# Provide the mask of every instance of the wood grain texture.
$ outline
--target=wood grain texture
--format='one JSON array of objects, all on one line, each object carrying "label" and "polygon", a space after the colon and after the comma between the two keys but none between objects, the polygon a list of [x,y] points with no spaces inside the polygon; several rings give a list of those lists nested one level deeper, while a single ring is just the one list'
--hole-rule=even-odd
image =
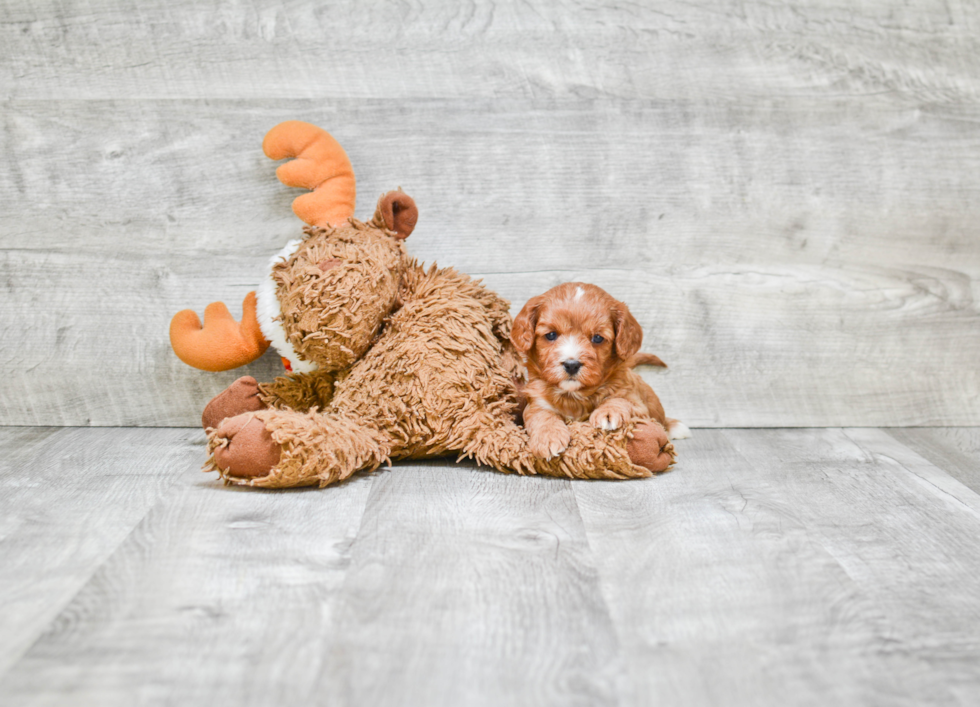
[{"label": "wood grain texture", "polygon": [[[330,656],[319,647],[331,637],[332,611],[349,564],[349,547],[355,536],[373,479],[367,475],[331,489],[330,495],[313,492],[256,493],[228,487],[197,472],[202,453],[182,471],[179,489],[158,503],[93,574],[19,661],[0,682],[0,702],[22,705],[58,704],[69,696],[72,705],[203,704],[269,705],[319,703],[314,687]],[[98,512],[111,516],[117,511],[102,505]],[[143,431],[163,437],[165,431]]]},{"label": "wood grain texture", "polygon": [[[978,341],[980,182],[980,5],[931,1],[900,7],[893,3],[693,4],[442,2],[382,7],[373,3],[141,2],[137,8],[99,0],[54,3],[18,1],[0,8],[0,149],[0,289],[0,363],[9,386],[0,394],[0,424],[194,425],[205,402],[234,376],[205,376],[176,364],[166,346],[166,323],[176,310],[221,299],[235,306],[258,279],[265,260],[300,229],[288,206],[295,193],[277,184],[259,148],[263,133],[282,119],[304,118],[329,128],[349,151],[360,181],[360,214],[367,217],[378,194],[399,184],[416,198],[422,217],[408,246],[419,257],[481,276],[516,305],[561,280],[588,279],[627,299],[647,331],[648,346],[671,364],[670,374],[651,378],[671,412],[694,426],[980,425],[980,381],[972,360]],[[245,371],[266,379],[278,369],[272,358]]]},{"label": "wood grain texture", "polygon": [[615,704],[619,690],[617,646],[568,481],[516,478],[442,462],[360,477],[327,491],[269,492],[225,488],[212,481],[187,483],[151,511],[0,683],[0,693],[22,705],[49,704],[68,694],[77,705],[186,704],[339,704],[344,705]]},{"label": "wood grain texture", "polygon": [[[421,204],[422,222],[408,245],[421,259],[453,265],[478,276],[517,305],[560,281],[583,279],[605,287],[631,305],[648,334],[646,347],[672,364],[669,375],[652,378],[672,414],[694,425],[976,424],[979,383],[971,354],[980,344],[975,292],[980,253],[968,224],[980,219],[967,200],[941,240],[922,222],[926,199],[934,205],[967,199],[975,188],[976,137],[960,125],[942,122],[958,137],[941,148],[886,137],[878,154],[895,156],[903,180],[872,213],[875,159],[860,131],[848,139],[832,111],[814,118],[800,107],[785,107],[810,126],[783,144],[764,127],[770,113],[745,115],[757,124],[757,164],[737,166],[752,171],[751,192],[740,197],[721,182],[707,188],[702,206],[688,190],[708,179],[709,163],[687,176],[668,176],[642,149],[675,131],[670,165],[709,148],[690,144],[679,107],[649,107],[624,115],[579,104],[553,111],[513,105],[507,114],[457,104],[445,119],[441,107],[419,106],[403,134],[425,136],[400,142],[396,168],[377,163],[393,154],[390,129],[368,128],[398,119],[394,107],[353,107],[335,121],[363,130],[362,156],[374,154],[368,195],[402,183]],[[13,149],[23,173],[6,175],[14,206],[0,217],[2,281],[7,291],[0,313],[9,330],[21,333],[0,342],[9,382],[0,396],[4,423],[193,425],[206,401],[235,377],[204,375],[178,364],[165,338],[169,319],[177,310],[222,298],[234,308],[259,279],[268,256],[299,231],[288,207],[291,191],[274,183],[271,164],[258,153],[258,135],[290,111],[160,105],[146,117],[144,103],[119,104],[117,114],[98,104],[77,103],[77,149],[48,142],[60,108],[36,101],[34,109],[47,113],[46,125],[25,117],[27,139]],[[810,177],[772,173],[774,164],[793,170],[792,146],[818,135],[827,156],[854,154],[855,177],[829,195],[806,197]],[[606,119],[615,124],[623,144],[589,142]],[[724,116],[705,141],[721,140],[717,154],[733,148]],[[796,221],[795,205],[811,197],[815,222]],[[246,371],[268,379],[278,368],[272,358]],[[963,177],[959,188],[948,185],[950,163]],[[133,134],[126,125],[152,122],[151,132]],[[226,164],[200,157],[209,144]],[[582,182],[580,174],[606,174],[599,184]],[[459,132],[422,128],[453,121]],[[866,118],[872,126],[885,119],[884,107]],[[107,203],[93,192],[128,194]],[[115,166],[105,155],[113,144],[120,152]],[[785,151],[778,161],[762,158],[777,148]],[[151,174],[148,184],[134,183],[133,174]],[[255,134],[251,146],[230,136]]]},{"label": "wood grain texture", "polygon": [[617,626],[633,687],[633,704],[971,704],[980,697],[978,583],[980,496],[880,431],[863,430],[700,430],[682,447],[679,466],[665,477],[633,484],[576,484],[574,488],[601,578],[602,590]]},{"label": "wood grain texture", "polygon": [[123,95],[139,98],[316,98],[353,97],[366,99],[546,97],[602,98],[607,97],[738,99],[783,95],[900,92],[931,102],[974,98],[980,59],[980,23],[972,3],[926,0],[907,5],[875,0],[850,3],[805,2],[788,5],[737,0],[706,4],[669,0],[655,3],[557,1],[532,3],[480,0],[462,5],[446,0],[406,4],[241,1],[201,4],[186,0],[149,0],[135,6],[99,0],[54,3],[19,0],[5,3],[0,33],[3,96],[21,98],[97,98]]},{"label": "wood grain texture", "polygon": [[888,433],[902,444],[911,449],[974,491],[980,493],[980,428],[960,427],[959,428],[889,429]]},{"label": "wood grain texture", "polygon": [[0,470],[0,584],[5,600],[0,629],[0,705],[135,705],[139,704],[346,705],[614,704],[629,705],[973,705],[980,699],[980,545],[980,495],[896,440],[892,429],[700,430],[679,445],[678,467],[661,477],[629,482],[576,482],[508,476],[446,461],[402,465],[326,489],[270,492],[226,487],[197,471],[203,452],[197,430],[0,429],[5,458]]},{"label": "wood grain texture", "polygon": [[399,465],[377,478],[352,554],[352,566],[345,583],[330,653],[333,662],[324,665],[318,680],[325,704],[374,705],[601,705],[618,703],[621,664],[615,633],[600,593],[593,561],[569,481],[509,476],[443,461],[416,467]]},{"label": "wood grain texture", "polygon": [[[204,435],[198,431],[114,429],[95,430],[28,428],[0,429],[0,534],[0,595],[4,596],[0,618],[0,677],[4,674],[60,615],[64,619],[65,607],[154,505],[167,496],[173,486],[187,481],[187,470],[198,464],[204,452]],[[5,691],[0,687],[0,703]]]}]

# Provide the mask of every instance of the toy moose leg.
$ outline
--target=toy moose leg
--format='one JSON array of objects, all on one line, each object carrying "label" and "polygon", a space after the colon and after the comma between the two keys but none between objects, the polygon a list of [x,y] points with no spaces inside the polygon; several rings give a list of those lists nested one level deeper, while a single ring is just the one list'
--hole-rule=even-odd
[{"label": "toy moose leg", "polygon": [[476,432],[462,449],[462,455],[505,472],[585,479],[621,479],[646,477],[665,471],[675,460],[674,450],[664,429],[656,422],[642,422],[611,432],[600,431],[587,423],[569,423],[571,439],[567,449],[560,455],[549,460],[535,457],[530,453],[526,431],[517,425],[507,416],[486,414],[475,423]]},{"label": "toy moose leg", "polygon": [[376,429],[355,422],[343,415],[333,412],[321,413],[315,410],[303,413],[290,410],[265,409],[225,419],[208,434],[211,456],[205,465],[205,470],[218,471],[227,482],[244,485],[279,488],[315,485],[324,486],[347,478],[361,470],[373,470],[390,458],[391,441]]},{"label": "toy moose leg", "polygon": [[209,402],[202,413],[202,425],[205,429],[215,428],[226,418],[249,412],[255,412],[268,408],[286,408],[303,411],[316,407],[323,407],[328,404],[333,394],[334,377],[331,373],[315,372],[276,378],[273,382],[260,384],[251,376],[242,376]]},{"label": "toy moose leg", "polygon": [[[230,417],[209,433],[209,448],[212,454],[205,469],[217,471],[230,483],[264,487],[323,486],[347,478],[359,470],[372,470],[391,458],[420,457],[379,431],[380,423],[356,424],[350,416],[334,411],[325,413],[268,409]],[[551,460],[536,459],[529,451],[527,434],[506,415],[486,411],[449,430],[449,435],[435,443],[433,454],[452,449],[500,471],[573,478],[620,479],[643,477],[666,470],[673,462],[674,454],[663,428],[655,423],[643,423],[611,433],[600,431],[583,422],[570,424],[571,442],[565,453]]]}]

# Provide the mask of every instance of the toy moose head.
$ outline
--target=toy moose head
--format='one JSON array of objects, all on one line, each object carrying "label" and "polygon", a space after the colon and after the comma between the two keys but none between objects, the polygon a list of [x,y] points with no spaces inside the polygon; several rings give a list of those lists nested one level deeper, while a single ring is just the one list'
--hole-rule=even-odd
[{"label": "toy moose head", "polygon": [[370,223],[353,221],[356,192],[354,172],[345,151],[333,137],[319,127],[299,121],[287,121],[270,130],[263,142],[264,153],[272,159],[296,158],[278,167],[276,174],[283,184],[313,190],[294,199],[293,210],[308,225],[305,239],[292,241],[271,259],[268,275],[256,291],[244,298],[242,321],[235,321],[222,301],[206,307],[203,326],[194,310],[183,310],[173,317],[170,329],[171,346],[182,361],[201,370],[220,371],[236,368],[259,358],[272,343],[289,371],[337,371],[347,367],[368,349],[383,320],[396,305],[400,278],[409,261],[402,243],[415,228],[418,212],[413,199],[399,190],[382,195]]}]

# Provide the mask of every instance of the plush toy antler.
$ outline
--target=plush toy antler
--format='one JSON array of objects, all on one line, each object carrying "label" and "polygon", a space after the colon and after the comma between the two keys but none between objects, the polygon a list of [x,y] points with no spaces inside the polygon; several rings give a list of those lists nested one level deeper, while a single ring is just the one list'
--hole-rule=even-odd
[{"label": "plush toy antler", "polygon": [[[346,152],[334,138],[321,128],[301,121],[286,121],[272,128],[263,139],[263,152],[272,159],[296,158],[276,168],[277,177],[284,185],[312,189],[310,193],[299,196],[293,201],[293,210],[299,218],[313,226],[343,225],[354,213],[356,192],[354,172]],[[206,371],[225,371],[244,365],[261,357],[270,344],[260,327],[256,315],[256,292],[249,292],[243,303],[243,317],[241,322],[235,321],[222,301],[213,303],[206,308],[203,328],[196,313],[185,309],[173,317],[170,328],[171,345],[178,357],[189,365]]]},{"label": "plush toy antler", "polygon": [[197,314],[192,310],[183,310],[173,317],[170,327],[170,337],[173,350],[182,361],[193,367],[209,371],[225,371],[244,365],[261,357],[270,344],[263,335],[256,317],[256,292],[249,292],[243,302],[243,314],[241,322],[236,322],[223,302],[214,302],[205,308],[203,329]]},{"label": "plush toy antler", "polygon": [[263,152],[272,159],[296,158],[276,168],[277,177],[284,185],[314,190],[295,199],[292,206],[294,213],[305,222],[313,226],[341,225],[354,215],[356,195],[355,176],[349,159],[341,145],[329,134],[319,127],[300,121],[287,121],[276,126],[267,133],[263,141]]}]

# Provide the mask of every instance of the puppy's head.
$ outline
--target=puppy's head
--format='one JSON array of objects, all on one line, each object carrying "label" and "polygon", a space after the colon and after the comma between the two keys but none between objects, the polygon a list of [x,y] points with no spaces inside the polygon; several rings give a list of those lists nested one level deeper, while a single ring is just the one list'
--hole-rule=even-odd
[{"label": "puppy's head", "polygon": [[638,351],[642,342],[642,329],[623,302],[618,301],[599,287],[583,283],[566,283],[528,301],[514,320],[510,338],[516,349],[526,356],[529,374],[567,392],[592,389],[603,384],[615,369],[622,365]]}]

